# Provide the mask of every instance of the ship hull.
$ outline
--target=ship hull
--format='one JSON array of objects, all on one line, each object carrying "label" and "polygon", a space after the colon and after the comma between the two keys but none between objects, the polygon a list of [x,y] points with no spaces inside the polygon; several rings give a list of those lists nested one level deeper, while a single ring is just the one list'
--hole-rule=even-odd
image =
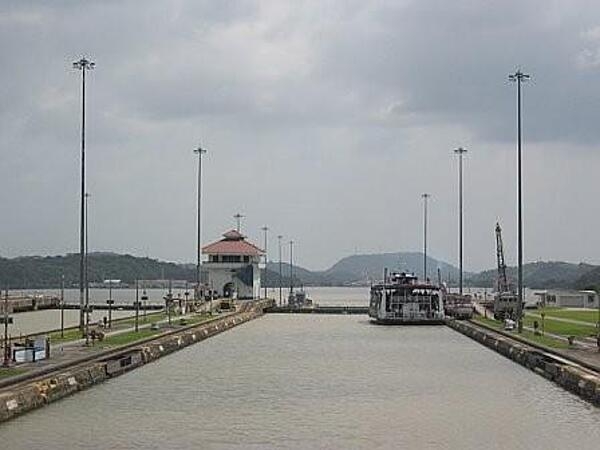
[{"label": "ship hull", "polygon": [[411,319],[389,318],[374,318],[370,320],[375,324],[382,325],[444,325],[444,319]]}]

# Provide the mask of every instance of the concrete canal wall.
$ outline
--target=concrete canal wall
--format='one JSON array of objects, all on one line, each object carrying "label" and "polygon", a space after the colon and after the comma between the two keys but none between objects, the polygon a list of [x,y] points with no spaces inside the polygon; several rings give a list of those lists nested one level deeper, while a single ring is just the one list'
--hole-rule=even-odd
[{"label": "concrete canal wall", "polygon": [[107,356],[99,356],[97,359],[55,372],[29,382],[20,383],[13,388],[8,388],[0,392],[0,423],[55,401],[151,362],[169,354],[261,316],[263,312],[264,302],[251,305],[246,305],[237,313],[205,323],[190,327],[165,336],[149,339],[142,343],[130,345]]},{"label": "concrete canal wall", "polygon": [[554,382],[569,391],[600,407],[600,375],[567,360],[540,349],[517,341],[511,338],[466,321],[447,320],[447,325],[493,350]]}]

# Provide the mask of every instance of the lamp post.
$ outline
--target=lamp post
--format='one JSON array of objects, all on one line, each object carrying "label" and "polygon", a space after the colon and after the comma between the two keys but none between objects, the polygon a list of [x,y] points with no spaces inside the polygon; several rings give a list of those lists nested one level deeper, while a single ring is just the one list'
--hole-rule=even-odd
[{"label": "lamp post", "polygon": [[108,307],[108,315],[109,313],[108,320],[108,325],[109,329],[112,329],[112,305],[114,304],[114,300],[112,298],[112,279],[109,279],[109,297],[107,301]]},{"label": "lamp post", "polygon": [[278,234],[277,239],[278,237],[279,263],[279,304],[280,308],[283,305],[282,300],[282,240],[283,236]]},{"label": "lamp post", "polygon": [[135,300],[134,304],[135,308],[135,327],[134,329],[136,333],[138,332],[139,328],[139,307],[140,303],[139,298],[139,284],[138,279],[136,279],[135,284]]},{"label": "lamp post", "polygon": [[293,240],[289,240],[290,252],[290,297],[293,293],[294,284],[293,279],[293,244],[294,244]]},{"label": "lamp post", "polygon": [[236,228],[238,232],[241,232],[241,219],[245,217],[245,216],[239,213],[238,213],[233,216],[236,221]]},{"label": "lamp post", "polygon": [[84,223],[85,217],[84,206],[86,165],[85,162],[85,96],[86,90],[85,86],[86,78],[86,72],[94,68],[96,64],[84,57],[73,63],[73,68],[81,70],[82,78],[81,104],[82,106],[81,129],[81,171],[80,214],[80,277],[79,281],[80,299],[80,315],[79,328],[83,333],[84,327]]},{"label": "lamp post", "polygon": [[523,230],[522,213],[522,143],[521,120],[521,83],[530,78],[530,75],[522,73],[519,69],[513,74],[509,74],[509,80],[517,83],[517,124],[518,182],[518,294],[517,317],[517,329],[520,334],[522,331],[523,285],[523,245],[522,234]]},{"label": "lamp post", "polygon": [[461,147],[457,148],[453,152],[458,155],[459,167],[458,166],[459,174],[459,294],[462,299],[463,292],[463,157],[467,150]]},{"label": "lamp post", "polygon": [[171,325],[171,306],[173,297],[172,290],[172,281],[173,280],[169,279],[168,288],[168,292],[164,299],[165,299],[165,303],[166,311],[168,316],[168,320],[169,328]]},{"label": "lamp post", "polygon": [[264,298],[267,299],[267,287],[266,283],[267,275],[268,251],[267,247],[268,243],[268,232],[269,228],[265,224],[261,229],[264,233],[264,243],[265,263],[265,267],[264,274],[265,272],[264,289]]},{"label": "lamp post", "polygon": [[13,318],[8,315],[8,309],[9,311],[8,302],[8,287],[5,291],[4,302],[4,313],[2,317],[0,317],[0,321],[4,326],[4,349],[3,366],[8,367],[10,363],[10,352],[8,334],[8,325],[13,323]]},{"label": "lamp post", "polygon": [[61,338],[64,338],[64,281],[65,279],[64,272],[61,277],[61,281],[60,302],[60,320]]},{"label": "lamp post", "polygon": [[187,314],[188,312],[188,305],[189,293],[188,286],[188,282],[186,279],[185,286],[184,296],[185,298],[185,310]]},{"label": "lamp post", "polygon": [[[144,282],[144,287],[142,291],[141,301],[144,303],[142,303],[143,309],[143,320],[145,324],[147,321],[147,311],[148,297],[147,292],[145,287],[145,283]],[[187,299],[187,291],[186,293],[186,301]]]},{"label": "lamp post", "polygon": [[424,193],[420,196],[423,198],[424,218],[423,216],[424,224],[424,239],[423,244],[424,248],[423,253],[424,257],[423,264],[423,278],[426,283],[428,279],[427,272],[427,227],[428,199],[430,198],[430,194]]},{"label": "lamp post", "polygon": [[200,146],[194,150],[194,153],[198,155],[198,163],[197,186],[197,260],[195,301],[197,302],[199,299],[201,275],[201,210],[202,178],[202,155],[208,151]]}]

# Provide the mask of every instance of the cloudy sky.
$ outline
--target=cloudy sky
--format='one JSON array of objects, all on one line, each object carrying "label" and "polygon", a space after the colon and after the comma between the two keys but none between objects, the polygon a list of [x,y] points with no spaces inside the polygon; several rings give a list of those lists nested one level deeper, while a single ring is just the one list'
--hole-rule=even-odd
[{"label": "cloudy sky", "polygon": [[430,192],[430,255],[455,263],[457,256],[457,161],[451,150],[461,145],[469,150],[465,160],[465,267],[473,271],[494,266],[494,224],[499,219],[504,227],[508,262],[516,261],[516,88],[506,77],[519,66],[533,77],[524,87],[524,192],[525,260],[561,260],[600,263],[600,214],[598,207],[600,156],[600,5],[592,1],[288,1],[109,1],[97,2],[4,0],[0,5],[0,152],[1,256],[60,254],[78,251],[80,76],[71,63],[85,54],[98,64],[88,79],[88,190],[90,194],[90,249],[124,252],[176,261],[195,260],[196,159],[191,150],[200,143],[209,150],[204,160],[204,242],[210,241],[235,224],[233,214],[244,213],[243,232],[262,242],[260,226],[271,227],[270,247],[275,250],[277,233],[296,240],[298,263],[316,270],[350,254],[420,249],[422,245],[422,192]]}]

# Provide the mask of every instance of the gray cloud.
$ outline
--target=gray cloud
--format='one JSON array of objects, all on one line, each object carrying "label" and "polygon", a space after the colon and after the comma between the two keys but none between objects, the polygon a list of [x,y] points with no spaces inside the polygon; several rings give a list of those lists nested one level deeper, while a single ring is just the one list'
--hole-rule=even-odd
[{"label": "gray cloud", "polygon": [[256,240],[262,225],[297,241],[299,262],[313,268],[323,267],[350,253],[420,249],[421,243],[421,191],[432,192],[431,247],[435,256],[452,261],[456,258],[456,164],[450,151],[459,144],[470,148],[466,163],[466,266],[475,269],[493,265],[493,223],[503,220],[509,255],[514,259],[515,89],[506,75],[520,65],[533,76],[524,88],[526,153],[526,259],[559,259],[597,261],[600,239],[589,233],[589,225],[599,219],[593,207],[596,189],[593,168],[598,166],[596,113],[600,99],[600,8],[592,2],[474,2],[470,1],[338,2],[179,1],[173,2],[75,2],[4,2],[0,7],[0,53],[6,69],[0,74],[1,200],[11,219],[2,221],[1,255],[77,251],[79,147],[79,74],[70,68],[71,62],[86,53],[98,63],[89,80],[89,181],[92,248],[124,251],[182,261],[193,260],[195,253],[195,160],[191,150],[201,141],[206,148],[204,240],[216,239],[238,211],[247,215],[243,229]]}]

